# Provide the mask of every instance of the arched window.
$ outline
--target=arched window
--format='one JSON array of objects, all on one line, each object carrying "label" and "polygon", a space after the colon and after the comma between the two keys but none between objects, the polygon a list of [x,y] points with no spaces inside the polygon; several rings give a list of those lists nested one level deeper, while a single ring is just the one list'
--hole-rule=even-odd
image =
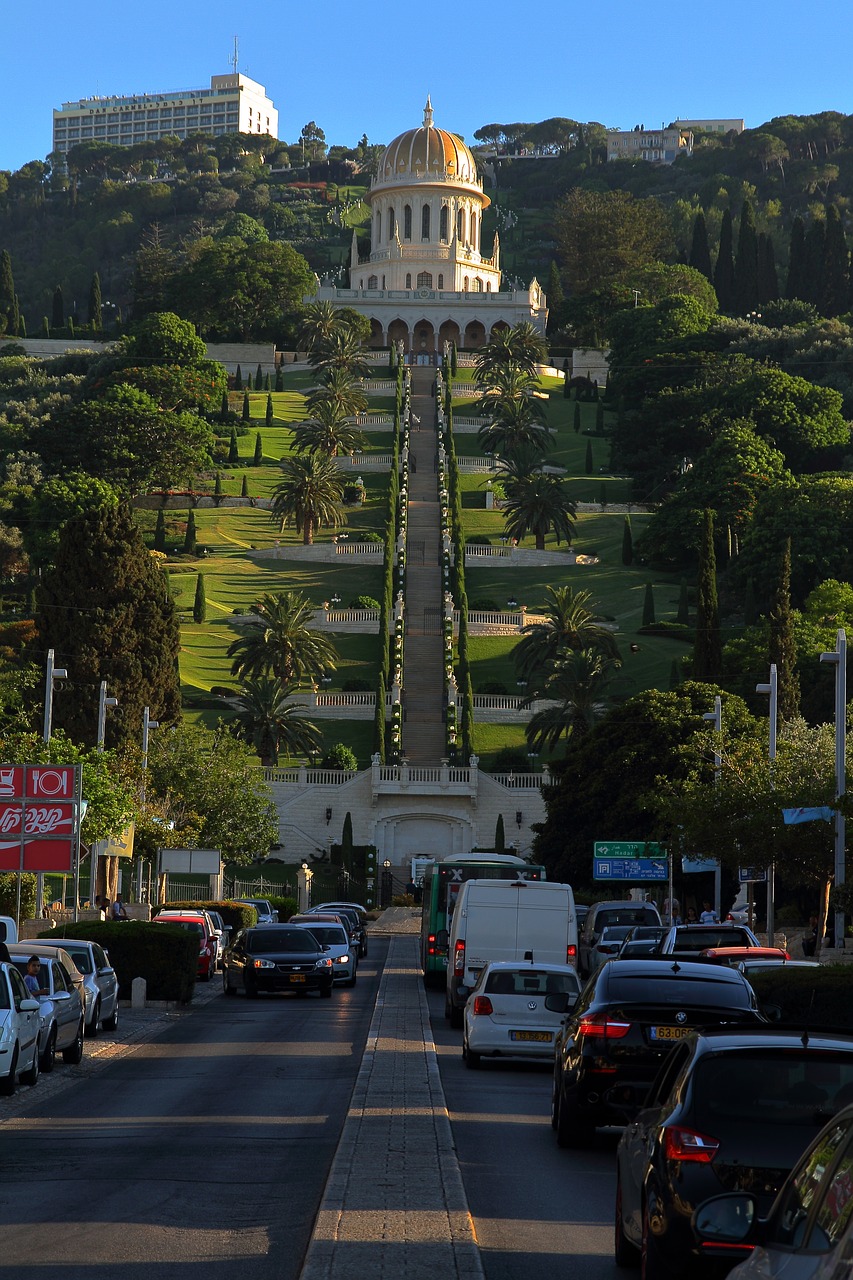
[{"label": "arched window", "polygon": [[374,219],[374,238],[377,245],[381,240],[381,214],[377,212]]},{"label": "arched window", "polygon": [[438,273],[437,286],[440,291],[444,288],[444,278],[442,273]]},{"label": "arched window", "polygon": [[472,249],[477,250],[478,246],[478,220],[476,214],[472,211],[470,223],[470,237]]},{"label": "arched window", "polygon": [[428,272],[420,272],[417,277],[417,284],[418,288],[432,288],[433,282],[432,274]]},{"label": "arched window", "polygon": [[410,241],[412,237],[412,211],[410,206],[407,204],[404,208],[404,238],[406,241]]},{"label": "arched window", "polygon": [[473,292],[481,292],[483,291],[482,287],[483,283],[480,278],[475,278],[473,282]]},{"label": "arched window", "polygon": [[463,282],[463,291],[469,291],[469,278],[465,275]]},{"label": "arched window", "polygon": [[491,283],[489,280],[486,285],[486,292],[489,293],[493,290],[492,289]]},{"label": "arched window", "polygon": [[457,213],[457,237],[459,240],[464,242],[464,215],[461,209]]},{"label": "arched window", "polygon": [[367,285],[368,289],[378,289],[378,277],[375,275],[371,275],[368,279]]},{"label": "arched window", "polygon": [[422,240],[427,241],[430,239],[431,217],[431,209],[429,204],[424,204],[422,211]]},{"label": "arched window", "polygon": [[443,204],[440,212],[440,239],[443,243],[448,241],[448,208],[446,204]]},{"label": "arched window", "polygon": [[411,273],[407,273],[405,279],[405,285],[406,289],[411,289],[412,285],[412,278]]},{"label": "arched window", "polygon": [[395,214],[392,206],[388,211],[388,240],[390,241],[394,239],[395,225]]}]

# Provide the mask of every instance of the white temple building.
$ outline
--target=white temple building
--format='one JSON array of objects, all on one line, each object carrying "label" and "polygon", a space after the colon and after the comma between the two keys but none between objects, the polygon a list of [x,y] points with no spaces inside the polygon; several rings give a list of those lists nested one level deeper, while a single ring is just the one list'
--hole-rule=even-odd
[{"label": "white temple building", "polygon": [[547,314],[546,297],[535,278],[527,289],[502,287],[499,238],[496,232],[490,254],[484,255],[481,240],[483,213],[490,205],[473,154],[459,137],[434,125],[432,106],[428,97],[422,126],[402,133],[387,146],[366,199],[371,209],[371,253],[368,259],[359,259],[357,239],[353,234],[349,289],[320,283],[315,298],[350,307],[371,320],[371,346],[386,347],[398,340],[415,358],[441,352],[445,341],[455,342],[459,348],[474,349],[488,341],[493,330],[527,321],[544,333]]}]

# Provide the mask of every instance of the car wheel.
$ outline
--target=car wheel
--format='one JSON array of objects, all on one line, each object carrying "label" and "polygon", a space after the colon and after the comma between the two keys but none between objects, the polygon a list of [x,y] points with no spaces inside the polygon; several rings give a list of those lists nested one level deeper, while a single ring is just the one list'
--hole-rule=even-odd
[{"label": "car wheel", "polygon": [[451,1028],[458,1029],[462,1029],[464,1018],[464,1012],[462,1008],[458,1008],[451,1004],[450,1023]]},{"label": "car wheel", "polygon": [[100,1017],[100,1001],[97,1001],[93,1010],[91,1020],[86,1026],[86,1035],[91,1038],[97,1036],[99,1027]]},{"label": "car wheel", "polygon": [[244,979],[244,988],[246,997],[250,999],[257,999],[259,995],[257,987],[251,982]]},{"label": "car wheel", "polygon": [[331,998],[332,994],[332,986],[331,983],[328,987],[324,987],[320,989],[320,994],[321,998]]},{"label": "car wheel", "polygon": [[449,1022],[451,1021],[452,1013],[452,1007],[448,992],[445,993],[444,1016],[445,1020]]},{"label": "car wheel", "polygon": [[471,1051],[466,1038],[463,1042],[463,1057],[466,1067],[470,1069],[478,1069],[481,1065],[481,1054]]},{"label": "car wheel", "polygon": [[355,988],[357,980],[357,975],[356,971],[354,971],[351,978],[347,981],[345,985],[349,988]]},{"label": "car wheel", "polygon": [[617,1178],[614,1231],[614,1258],[617,1265],[624,1268],[636,1268],[640,1263],[640,1250],[625,1236],[623,1221],[621,1179]]},{"label": "car wheel", "polygon": [[564,1093],[561,1089],[558,1105],[556,1129],[557,1145],[562,1148],[578,1148],[590,1145],[594,1137],[595,1127],[588,1118],[583,1117],[577,1105],[568,1103]]},{"label": "car wheel", "polygon": [[648,1207],[646,1202],[643,1207],[642,1230],[641,1280],[674,1280],[674,1273],[662,1256],[658,1239],[651,1229]]},{"label": "car wheel", "polygon": [[113,1032],[118,1028],[119,1013],[118,996],[117,994],[113,1014],[108,1018],[103,1020],[102,1025],[102,1029]]},{"label": "car wheel", "polygon": [[40,1059],[40,1070],[45,1074],[49,1074],[54,1070],[56,1053],[56,1028],[54,1027],[51,1031],[47,1046]]},{"label": "car wheel", "polygon": [[223,969],[223,991],[225,996],[232,997],[236,995],[236,989],[231,985],[228,974],[227,969]]},{"label": "car wheel", "polygon": [[556,1130],[558,1126],[560,1101],[560,1086],[555,1072],[552,1086],[551,1105],[551,1125],[552,1129]]},{"label": "car wheel", "polygon": [[77,1065],[82,1061],[83,1053],[84,1031],[83,1018],[78,1025],[76,1037],[72,1044],[62,1052],[63,1060],[66,1064]]},{"label": "car wheel", "polygon": [[9,1075],[0,1078],[0,1096],[9,1097],[13,1096],[16,1090],[17,1080],[18,1047],[16,1043],[11,1060]]},{"label": "car wheel", "polygon": [[31,1067],[26,1071],[22,1073],[20,1078],[22,1083],[29,1086],[35,1086],[38,1081],[40,1072],[39,1061],[39,1056],[36,1048],[33,1057]]}]

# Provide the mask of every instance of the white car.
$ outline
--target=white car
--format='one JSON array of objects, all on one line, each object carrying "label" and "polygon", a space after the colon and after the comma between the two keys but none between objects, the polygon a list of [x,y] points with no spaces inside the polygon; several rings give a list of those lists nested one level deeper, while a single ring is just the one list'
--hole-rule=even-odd
[{"label": "white car", "polygon": [[86,1035],[96,1036],[100,1027],[108,1031],[115,1031],[118,1024],[119,1002],[119,990],[117,976],[106,951],[98,944],[89,940],[81,940],[62,937],[62,950],[68,954],[83,977],[86,995]]},{"label": "white car", "polygon": [[40,1005],[38,999],[31,997],[20,974],[12,964],[0,963],[0,1095],[7,1096],[14,1094],[19,1079],[25,1084],[34,1085],[39,1077],[39,1034],[41,1026]]},{"label": "white car", "polygon": [[327,953],[332,961],[334,982],[350,987],[355,987],[357,979],[358,948],[354,947],[343,925],[325,922],[313,924],[301,918],[289,922],[310,932]]},{"label": "white car", "polygon": [[467,1067],[478,1068],[483,1057],[537,1059],[550,1062],[553,1058],[555,1037],[564,1019],[564,1012],[554,1012],[545,1005],[547,996],[569,995],[569,1009],[574,1005],[581,988],[581,983],[574,966],[513,961],[487,963],[466,1002],[463,1014],[463,1057]]}]

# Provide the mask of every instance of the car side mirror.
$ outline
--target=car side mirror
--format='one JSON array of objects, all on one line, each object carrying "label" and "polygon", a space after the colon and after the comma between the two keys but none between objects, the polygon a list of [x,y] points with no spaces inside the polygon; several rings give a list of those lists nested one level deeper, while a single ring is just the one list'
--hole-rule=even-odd
[{"label": "car side mirror", "polygon": [[330,946],[327,944],[322,944],[322,949],[324,952],[328,952],[330,950]]},{"label": "car side mirror", "polygon": [[565,992],[560,992],[546,995],[544,1003],[547,1010],[560,1014],[564,1014],[576,1004],[577,997]]},{"label": "car side mirror", "polygon": [[108,966],[98,969],[98,976],[111,976],[114,972],[113,967]]},{"label": "car side mirror", "polygon": [[25,998],[20,1001],[18,1008],[20,1012],[37,1012],[40,1008],[40,1004],[38,1000],[30,998]]},{"label": "car side mirror", "polygon": [[65,1001],[71,999],[71,993],[66,991],[57,991],[51,998],[55,1001]]},{"label": "car side mirror", "polygon": [[778,1023],[782,1021],[782,1010],[781,1006],[774,1004],[761,1004],[760,1011],[769,1022]]},{"label": "car side mirror", "polygon": [[699,1243],[744,1243],[751,1234],[756,1221],[755,1201],[749,1196],[738,1192],[714,1197],[700,1205],[693,1215],[691,1223],[694,1235]]}]

